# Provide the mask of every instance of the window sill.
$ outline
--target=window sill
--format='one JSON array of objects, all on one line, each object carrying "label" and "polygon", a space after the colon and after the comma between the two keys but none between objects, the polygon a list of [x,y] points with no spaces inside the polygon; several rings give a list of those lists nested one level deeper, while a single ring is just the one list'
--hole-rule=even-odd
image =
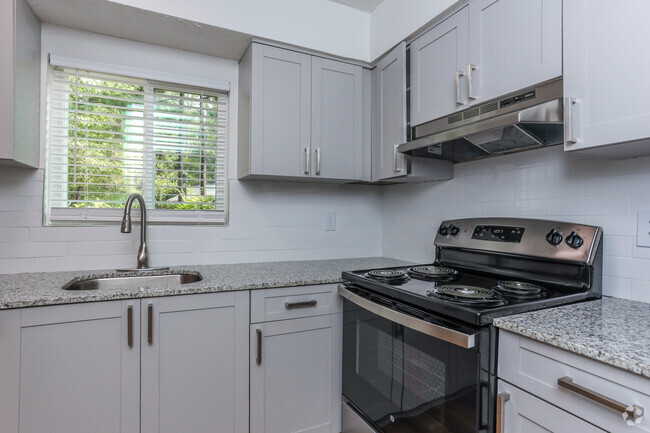
[{"label": "window sill", "polygon": [[[57,225],[78,226],[100,224],[120,223],[124,212],[123,209],[95,209],[73,208],[52,208],[49,217],[49,221],[46,216],[46,225]],[[183,210],[147,210],[147,223],[154,225],[217,225],[226,226],[228,222],[227,212],[209,211]],[[138,208],[132,208],[132,215],[134,220],[139,220],[140,212]]]}]

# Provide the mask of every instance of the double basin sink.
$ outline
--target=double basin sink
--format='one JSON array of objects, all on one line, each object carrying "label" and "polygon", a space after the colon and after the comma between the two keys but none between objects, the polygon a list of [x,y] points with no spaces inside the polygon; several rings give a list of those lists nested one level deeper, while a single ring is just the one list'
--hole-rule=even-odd
[{"label": "double basin sink", "polygon": [[90,290],[137,287],[165,286],[182,285],[197,282],[203,279],[201,275],[197,273],[181,272],[175,273],[158,275],[144,274],[143,275],[115,276],[99,278],[91,278],[77,281],[66,284],[62,289],[69,290]]}]

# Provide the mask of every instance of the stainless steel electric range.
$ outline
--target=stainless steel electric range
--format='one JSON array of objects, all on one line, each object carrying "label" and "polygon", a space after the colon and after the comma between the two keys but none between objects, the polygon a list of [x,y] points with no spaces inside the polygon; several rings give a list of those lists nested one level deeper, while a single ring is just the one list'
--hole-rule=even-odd
[{"label": "stainless steel electric range", "polygon": [[498,334],[491,324],[492,318],[601,297],[602,273],[602,229],[594,226],[542,220],[501,218],[476,218],[443,221],[435,238],[436,258],[434,263],[415,266],[345,272],[338,293],[344,298],[343,329],[343,433],[379,432],[420,433],[446,432],[461,433],[493,432],[495,428],[496,376]]}]

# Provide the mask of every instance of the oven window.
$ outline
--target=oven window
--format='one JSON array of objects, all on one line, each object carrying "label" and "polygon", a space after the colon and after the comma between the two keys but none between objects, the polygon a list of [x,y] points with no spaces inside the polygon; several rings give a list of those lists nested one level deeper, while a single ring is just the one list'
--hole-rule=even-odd
[{"label": "oven window", "polygon": [[346,300],[344,308],[343,363],[343,394],[352,404],[385,433],[445,433],[477,432],[477,414],[479,355],[476,349],[464,349],[394,323],[367,311]]}]

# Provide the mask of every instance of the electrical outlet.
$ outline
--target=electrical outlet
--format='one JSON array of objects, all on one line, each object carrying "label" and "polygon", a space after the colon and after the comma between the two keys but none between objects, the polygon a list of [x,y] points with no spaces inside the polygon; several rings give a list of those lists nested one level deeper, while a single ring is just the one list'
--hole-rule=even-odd
[{"label": "electrical outlet", "polygon": [[330,212],[326,213],[325,231],[335,231],[336,229],[336,213],[332,212]]},{"label": "electrical outlet", "polygon": [[637,216],[637,240],[636,244],[640,247],[650,247],[650,210],[639,210]]}]

